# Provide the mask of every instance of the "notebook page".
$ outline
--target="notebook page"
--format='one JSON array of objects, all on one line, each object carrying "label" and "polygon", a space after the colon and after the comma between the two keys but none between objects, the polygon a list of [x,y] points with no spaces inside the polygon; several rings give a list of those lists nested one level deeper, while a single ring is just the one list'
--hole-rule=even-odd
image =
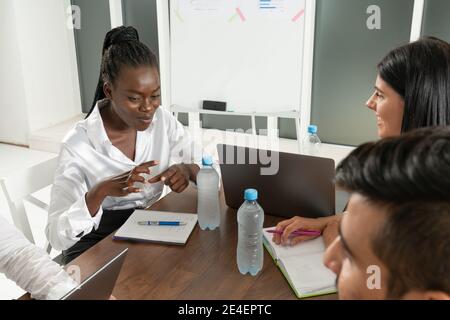
[{"label": "notebook page", "polygon": [[267,241],[271,246],[273,251],[278,259],[280,259],[291,256],[302,256],[307,255],[313,253],[322,253],[325,251],[325,247],[322,236],[318,238],[308,241],[306,241],[295,246],[283,246],[275,244],[272,240],[273,235],[266,231],[274,228],[266,228],[263,230],[263,234]]},{"label": "notebook page", "polygon": [[335,289],[336,275],[330,270],[323,265],[323,252],[321,253],[315,253],[300,257],[285,257],[281,262],[297,291],[306,294],[326,290]]},{"label": "notebook page", "polygon": [[[120,238],[148,241],[162,242],[182,244],[186,243],[189,236],[197,222],[197,214],[189,214],[165,212],[141,210],[136,210],[121,228],[116,232],[115,237]],[[179,221],[187,223],[183,226],[159,226],[139,225],[138,221]]]}]

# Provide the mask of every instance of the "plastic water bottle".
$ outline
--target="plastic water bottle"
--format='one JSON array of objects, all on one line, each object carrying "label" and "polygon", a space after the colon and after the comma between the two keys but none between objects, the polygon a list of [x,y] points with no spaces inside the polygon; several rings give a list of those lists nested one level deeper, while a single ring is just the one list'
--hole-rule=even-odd
[{"label": "plastic water bottle", "polygon": [[321,141],[317,135],[317,126],[311,124],[308,128],[308,134],[302,142],[302,153],[305,155],[316,156],[319,154],[321,145]]},{"label": "plastic water bottle", "polygon": [[262,231],[264,220],[264,212],[260,205],[257,203],[258,195],[257,190],[251,189],[247,189],[244,195],[245,201],[239,209],[237,214],[238,228],[237,264],[241,274],[245,274],[250,273],[253,277],[262,269],[263,263],[263,248]]},{"label": "plastic water bottle", "polygon": [[213,230],[220,225],[219,189],[219,175],[213,167],[213,161],[211,156],[205,156],[202,160],[203,167],[200,170],[197,176],[198,198],[198,222],[202,230],[208,229]]}]

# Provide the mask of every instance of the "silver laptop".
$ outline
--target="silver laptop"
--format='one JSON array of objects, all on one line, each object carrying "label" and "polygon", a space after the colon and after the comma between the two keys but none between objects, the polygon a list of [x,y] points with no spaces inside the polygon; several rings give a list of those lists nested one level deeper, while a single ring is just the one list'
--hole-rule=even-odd
[{"label": "silver laptop", "polygon": [[79,285],[63,297],[60,300],[109,300],[111,295],[128,251],[128,248],[126,248],[93,274],[86,279]]}]

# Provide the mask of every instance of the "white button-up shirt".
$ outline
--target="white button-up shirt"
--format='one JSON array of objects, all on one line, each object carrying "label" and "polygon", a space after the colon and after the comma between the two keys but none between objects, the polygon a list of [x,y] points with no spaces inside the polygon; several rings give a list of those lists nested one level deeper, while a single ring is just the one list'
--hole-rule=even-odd
[{"label": "white button-up shirt", "polygon": [[11,225],[0,215],[0,272],[5,274],[7,278],[13,281],[24,290],[29,291],[33,299],[59,299],[73,289],[77,284],[56,262],[52,261],[48,254],[42,249],[32,244],[25,238],[21,232]]},{"label": "white button-up shirt", "polygon": [[169,166],[179,163],[194,163],[201,164],[201,150],[192,140],[189,133],[173,115],[162,107],[157,108],[151,124],[147,130],[137,133],[134,161],[125,156],[122,152],[111,143],[105,130],[99,109],[106,105],[107,99],[99,102],[89,117],[77,123],[64,139],[61,148],[58,167],[56,171],[51,194],[51,199],[46,234],[51,245],[58,250],[66,250],[78,242],[81,236],[85,235],[98,228],[103,214],[103,209],[112,210],[135,208],[146,208],[158,200],[162,193],[164,186],[162,182],[154,184],[146,184],[142,193],[131,194],[125,197],[108,197],[104,200],[100,209],[93,218],[89,212],[85,199],[85,194],[95,185],[105,179],[131,170],[142,163],[154,160],[159,161],[159,165],[151,168],[151,176],[164,172]]}]

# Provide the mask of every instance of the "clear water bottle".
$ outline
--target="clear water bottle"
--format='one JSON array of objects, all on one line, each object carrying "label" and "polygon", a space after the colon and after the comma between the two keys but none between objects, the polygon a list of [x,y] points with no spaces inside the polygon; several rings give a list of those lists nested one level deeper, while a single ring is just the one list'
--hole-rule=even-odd
[{"label": "clear water bottle", "polygon": [[317,156],[319,154],[321,145],[321,141],[318,136],[317,133],[317,126],[311,124],[308,128],[308,134],[302,142],[302,154],[307,155],[313,156]]},{"label": "clear water bottle", "polygon": [[203,167],[200,170],[197,176],[198,200],[198,222],[202,230],[208,229],[213,230],[220,225],[219,189],[219,175],[213,167],[213,159],[209,156],[205,156],[202,160]]},{"label": "clear water bottle", "polygon": [[258,195],[257,190],[251,189],[247,189],[244,195],[245,201],[239,209],[237,214],[238,228],[237,264],[241,274],[245,274],[250,273],[253,277],[262,269],[263,263],[263,245],[262,232],[264,220],[264,212],[260,205],[257,203]]}]

